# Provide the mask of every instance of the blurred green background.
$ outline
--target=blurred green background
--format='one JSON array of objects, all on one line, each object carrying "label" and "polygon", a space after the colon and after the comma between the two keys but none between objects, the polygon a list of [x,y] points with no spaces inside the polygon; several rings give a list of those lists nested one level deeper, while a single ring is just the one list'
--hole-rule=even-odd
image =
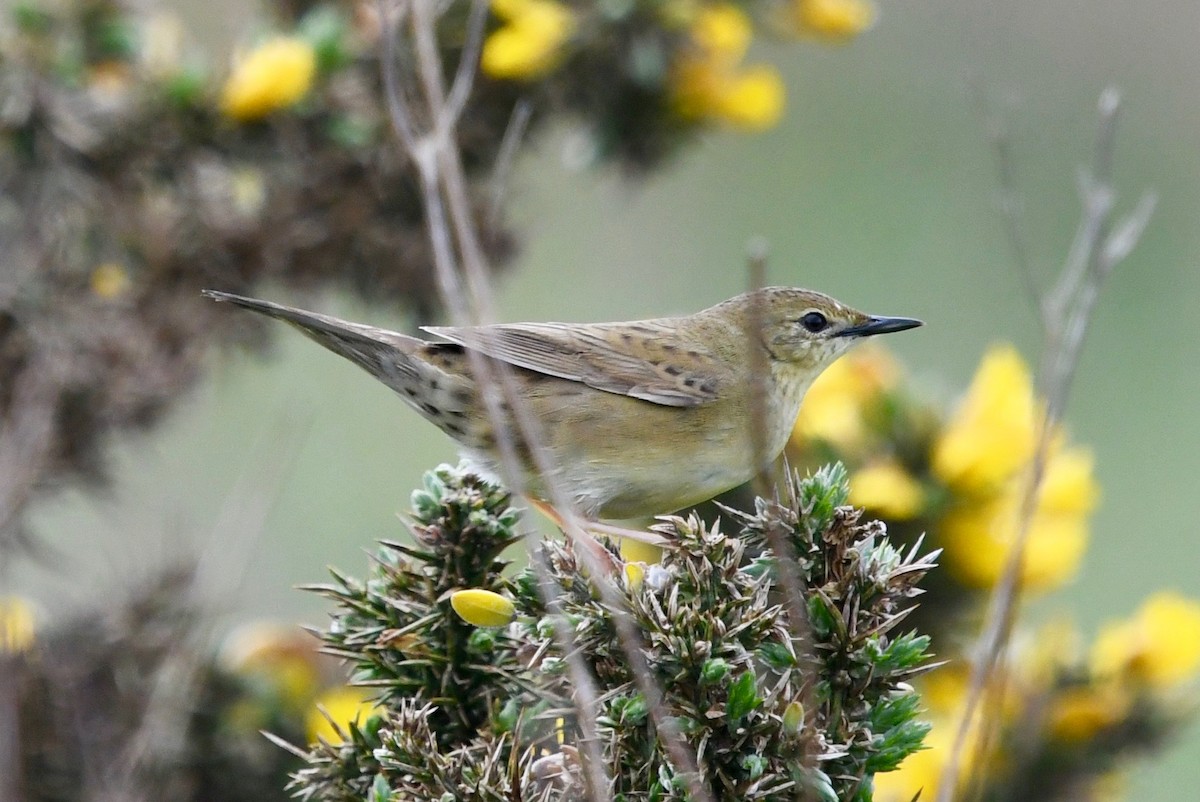
[{"label": "blurred green background", "polygon": [[[1190,0],[1015,2],[914,0],[884,3],[878,27],[847,47],[781,43],[761,46],[750,58],[780,65],[789,86],[788,114],[776,129],[764,135],[713,133],[645,182],[575,168],[581,139],[567,126],[528,147],[512,180],[510,212],[526,236],[521,254],[496,289],[501,319],[607,320],[690,312],[744,290],[747,242],[760,235],[770,244],[769,281],[817,288],[868,311],[922,317],[928,327],[888,341],[931,392],[949,400],[965,386],[988,343],[1011,339],[1034,361],[1039,337],[996,208],[998,185],[988,131],[1001,119],[1012,138],[1027,231],[1036,266],[1047,283],[1062,262],[1077,220],[1076,169],[1091,158],[1097,95],[1111,84],[1125,97],[1115,169],[1125,209],[1147,188],[1159,193],[1159,208],[1140,247],[1115,275],[1101,300],[1067,416],[1076,441],[1092,445],[1104,494],[1083,572],[1072,586],[1034,604],[1034,617],[1066,610],[1090,633],[1101,620],[1129,614],[1151,590],[1167,586],[1200,596],[1200,557],[1195,546],[1200,497],[1194,490],[1200,439],[1200,269],[1200,4]],[[105,589],[129,584],[171,558],[200,552],[228,618],[270,617],[319,623],[325,605],[292,586],[323,579],[328,563],[359,573],[375,539],[400,536],[399,513],[424,469],[456,458],[453,444],[362,372],[290,332],[281,332],[271,361],[214,356],[213,379],[155,435],[117,447],[118,482],[102,496],[68,493],[38,508],[33,526],[66,557],[22,571],[20,583],[52,610],[94,606]],[[1168,757],[1134,773],[1129,799],[1191,799],[1200,783],[1200,737],[1194,731]],[[191,9],[186,10],[201,42],[246,40],[253,9]],[[419,323],[333,297],[303,300],[327,312],[403,329]],[[269,296],[296,301],[282,286]]]}]

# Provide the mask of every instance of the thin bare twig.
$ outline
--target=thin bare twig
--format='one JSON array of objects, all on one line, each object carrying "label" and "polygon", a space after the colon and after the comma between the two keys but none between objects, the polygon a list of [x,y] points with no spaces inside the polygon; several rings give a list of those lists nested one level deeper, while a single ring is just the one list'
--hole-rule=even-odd
[{"label": "thin bare twig", "polygon": [[[752,485],[757,496],[768,498],[770,483],[768,460],[767,423],[769,414],[767,396],[768,375],[770,368],[766,352],[763,348],[751,347],[749,351],[753,389],[750,395],[750,407],[747,419],[747,434],[754,471]],[[757,343],[762,340],[765,327],[764,302],[762,296],[756,292],[765,286],[768,257],[768,242],[759,236],[749,243],[747,256],[748,290],[752,293],[743,333],[746,342]]]},{"label": "thin bare twig", "polygon": [[498,151],[490,182],[490,196],[486,220],[489,226],[494,226],[499,220],[508,185],[508,181],[517,152],[531,121],[533,107],[528,99],[522,98],[515,104]]},{"label": "thin bare twig", "polygon": [[[454,133],[457,114],[448,105],[435,33],[436,13],[431,0],[412,0],[409,6],[412,40],[416,55],[418,80],[433,123],[427,133],[415,133],[395,69],[394,55],[387,56],[383,69],[392,72],[387,84],[397,130],[415,162],[421,183],[439,286],[456,323],[476,324],[490,318],[490,288]],[[611,607],[623,650],[630,661],[666,749],[689,782],[694,799],[705,802],[711,798],[699,780],[694,755],[666,716],[661,690],[650,673],[636,628],[623,613],[624,601],[591,548],[570,500],[554,484],[552,467],[537,424],[520,397],[508,366],[485,358],[476,348],[466,349],[485,409],[495,424],[502,473],[513,492],[524,493],[523,472],[512,441],[514,423],[555,507],[564,514],[564,530],[576,545],[576,553],[589,568],[604,601]],[[587,759],[589,792],[593,799],[602,798],[609,785],[598,750],[595,687],[581,659],[569,660]],[[468,97],[475,70],[459,67],[453,92],[459,97]],[[553,611],[552,586],[536,559],[543,596]],[[566,639],[560,645],[568,656],[572,655],[570,626],[556,626],[554,636]],[[385,36],[396,37],[398,28],[385,23]],[[528,532],[527,541],[532,553],[538,541]],[[486,17],[477,15],[474,23],[481,26]],[[466,282],[459,279],[460,265]]]},{"label": "thin bare twig", "polygon": [[489,5],[488,0],[472,0],[466,29],[467,33],[455,78],[452,83],[445,109],[445,125],[450,128],[458,123],[466,106],[478,67],[484,36]]},{"label": "thin bare twig", "polygon": [[1021,199],[1018,191],[1011,133],[1000,116],[987,111],[982,92],[978,92],[988,138],[993,150],[999,190],[997,204],[1014,259],[1029,303],[1036,312],[1039,324],[1045,328],[1047,316],[1044,306],[1043,294],[1036,278],[1023,218]]},{"label": "thin bare twig", "polygon": [[379,0],[379,10],[382,28],[381,66],[390,121],[406,152],[411,155],[417,148],[417,137],[415,128],[402,93],[397,67],[396,39],[408,7],[407,3],[401,3],[396,0]]},{"label": "thin bare twig", "polygon": [[52,457],[51,450],[54,443],[54,427],[62,385],[61,371],[55,369],[52,359],[46,359],[46,364],[22,371],[13,392],[12,413],[6,421],[0,422],[0,557],[7,550],[5,541],[19,532],[18,515],[36,491],[39,480]]},{"label": "thin bare twig", "polygon": [[[440,188],[438,164],[434,151],[438,143],[428,137],[439,132],[436,124],[433,132],[420,137],[413,125],[397,72],[395,43],[400,33],[400,20],[388,13],[388,3],[383,0],[381,7],[385,39],[383,71],[393,125],[403,145],[415,162],[422,191],[437,280],[441,294],[456,324],[467,325],[480,322],[478,307],[469,304],[458,274],[457,264]],[[598,750],[599,738],[595,718],[597,691],[587,668],[571,646],[569,626],[554,626],[554,635],[567,658],[567,665],[576,695],[576,705],[584,740],[590,798],[599,799],[609,784]],[[515,446],[504,423],[501,399],[487,390],[494,384],[489,380],[491,363],[473,348],[466,352],[479,387],[486,411],[495,424],[501,467],[511,490],[519,494],[524,490]],[[552,581],[541,561],[533,558],[532,563],[537,571],[539,591],[556,621],[562,619],[561,612],[555,609]],[[536,540],[526,532],[527,545],[532,555],[536,548]],[[427,15],[421,15],[419,23],[414,13],[414,28],[421,22],[431,24]],[[437,78],[426,78],[425,88],[437,87]],[[447,131],[441,130],[443,142],[448,138]],[[436,104],[440,95],[426,101]]]},{"label": "thin bare twig", "polygon": [[954,799],[960,768],[974,718],[1010,640],[1021,592],[1021,573],[1030,529],[1048,464],[1053,437],[1066,406],[1083,345],[1103,283],[1119,262],[1131,252],[1148,224],[1155,205],[1155,195],[1146,193],[1129,215],[1114,223],[1115,190],[1110,182],[1120,95],[1111,87],[1102,93],[1099,104],[1099,129],[1091,170],[1081,174],[1080,191],[1082,210],[1081,221],[1055,287],[1038,301],[1047,331],[1039,367],[1039,386],[1046,405],[1019,510],[1017,532],[1001,577],[991,597],[986,624],[977,641],[976,654],[963,711],[949,757],[939,780],[938,802],[950,802]]},{"label": "thin bare twig", "polygon": [[[801,664],[814,669],[811,631],[798,556],[788,533],[781,526],[767,526],[765,538],[776,559],[776,571],[786,607],[789,633]],[[768,416],[767,383],[770,368],[765,350],[760,348],[750,348],[751,370],[755,386],[750,398],[748,440],[756,469],[752,482],[755,494],[764,499],[770,499],[773,494],[770,473],[773,466],[768,464],[767,424]],[[765,286],[768,246],[764,239],[756,237],[748,246],[749,291],[755,291]],[[762,300],[756,297],[749,306],[744,335],[747,342],[758,343],[764,331],[764,312]],[[818,707],[812,700],[813,683],[807,683],[800,700],[807,717],[806,726],[811,726]],[[783,468],[785,476],[791,471],[784,460]]]},{"label": "thin bare twig", "polygon": [[[620,643],[664,747],[680,772],[687,780],[692,797],[699,802],[709,802],[711,796],[701,782],[694,753],[665,709],[663,690],[655,679],[646,660],[641,635],[627,614],[625,600],[597,559],[584,526],[574,507],[574,501],[565,495],[553,480],[556,473],[552,459],[546,450],[540,424],[524,402],[508,367],[501,363],[487,362],[490,378],[479,385],[483,388],[499,388],[508,402],[508,409],[554,507],[564,513],[564,531],[576,546],[575,551],[588,567],[601,597],[612,612]],[[442,190],[461,255],[471,305],[478,311],[487,310],[492,296],[488,283],[484,257],[466,191],[466,182],[458,149],[449,138],[449,129],[435,127],[434,134],[441,137],[435,149]],[[433,72],[435,48],[431,32],[418,30],[418,65],[421,72]],[[519,476],[520,469],[514,458],[508,471]],[[503,417],[496,417],[499,431],[507,428]],[[440,89],[436,80],[425,82],[436,93]],[[416,7],[420,7],[426,0],[416,0]]]},{"label": "thin bare twig", "polygon": [[[441,134],[441,143],[436,139],[414,141],[412,149],[421,181],[430,237],[433,244],[435,268],[443,296],[456,323],[481,323],[479,305],[470,304],[460,280],[440,184],[440,171],[436,152],[438,145],[449,146],[449,131],[435,128],[431,135]],[[598,748],[599,736],[595,716],[597,693],[593,679],[571,641],[571,628],[564,624],[553,628],[555,640],[567,658],[583,740],[590,798],[601,799],[609,783]],[[502,472],[509,487],[518,494],[524,491],[523,480],[512,436],[504,422],[503,399],[493,390],[497,384],[492,373],[493,364],[475,349],[466,349],[486,411],[494,422]],[[539,592],[556,622],[565,622],[556,602],[552,581],[540,559],[530,560],[537,572]],[[537,547],[536,535],[528,530],[525,534],[528,549],[533,555]],[[437,87],[436,79],[426,79],[425,87]],[[393,30],[387,33],[393,38],[398,33]],[[387,67],[394,70],[394,62]]]}]

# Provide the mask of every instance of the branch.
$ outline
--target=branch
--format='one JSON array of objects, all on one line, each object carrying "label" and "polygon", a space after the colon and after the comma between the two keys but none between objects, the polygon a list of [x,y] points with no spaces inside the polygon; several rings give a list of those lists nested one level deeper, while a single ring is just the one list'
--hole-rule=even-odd
[{"label": "branch", "polygon": [[[1041,290],[1036,279],[1023,217],[1021,199],[1018,191],[1011,133],[1004,121],[997,115],[990,115],[984,108],[981,113],[994,156],[999,191],[997,205],[1027,299],[1036,312],[1039,323],[1044,327],[1047,317]],[[984,106],[982,99],[983,93],[979,91],[980,105]]]},{"label": "branch", "polygon": [[21,372],[17,379],[9,418],[0,421],[0,552],[6,539],[16,542],[20,532],[18,517],[25,504],[36,491],[38,483],[53,458],[52,449],[56,441],[55,424],[62,387],[62,376],[49,359],[47,364],[32,366]]},{"label": "branch", "polygon": [[[416,65],[416,78],[432,124],[428,131],[416,132],[396,70],[393,44],[389,43],[384,68],[394,126],[418,169],[439,286],[456,325],[473,325],[493,318],[485,255],[480,243],[455,135],[455,126],[464,104],[472,86],[479,51],[470,42],[481,41],[486,15],[474,10],[470,21],[479,29],[468,34],[464,57],[470,66],[460,65],[448,100],[436,38],[436,11],[433,0],[412,0],[408,6]],[[711,794],[700,781],[695,754],[669,718],[662,701],[663,694],[646,661],[639,631],[624,612],[625,600],[609,578],[611,571],[596,553],[595,544],[581,526],[572,501],[553,483],[554,467],[544,445],[539,423],[531,414],[508,366],[486,359],[478,348],[465,350],[484,405],[497,435],[501,471],[511,491],[524,494],[527,489],[513,437],[520,437],[554,507],[563,515],[563,528],[593,578],[602,599],[612,610],[623,650],[646,701],[665,749],[687,780],[693,800],[711,802]],[[586,750],[589,792],[593,799],[602,799],[610,785],[599,750],[596,688],[581,658],[568,660]],[[564,622],[554,630],[564,655],[572,655],[572,628]],[[541,591],[549,609],[555,610],[549,578],[535,557]],[[393,40],[399,29],[384,11],[385,36]],[[531,531],[525,536],[531,554],[536,553],[537,537]]]},{"label": "branch", "polygon": [[1103,283],[1117,265],[1132,251],[1147,226],[1155,205],[1154,194],[1145,194],[1129,215],[1114,223],[1113,216],[1116,196],[1111,173],[1120,95],[1111,87],[1102,93],[1099,104],[1099,131],[1091,170],[1081,172],[1080,187],[1082,217],[1055,288],[1038,300],[1045,330],[1043,354],[1039,364],[1039,387],[1047,402],[1021,503],[1015,540],[1000,580],[991,597],[986,625],[979,637],[965,705],[949,757],[940,778],[937,802],[952,802],[971,724],[1010,639],[1021,592],[1020,577],[1028,538],[1049,459],[1051,443],[1067,403],[1084,342]]}]

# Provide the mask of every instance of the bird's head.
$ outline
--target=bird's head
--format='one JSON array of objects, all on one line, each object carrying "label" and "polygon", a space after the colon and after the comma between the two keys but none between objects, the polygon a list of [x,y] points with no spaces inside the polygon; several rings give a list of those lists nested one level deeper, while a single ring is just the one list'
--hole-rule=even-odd
[{"label": "bird's head", "polygon": [[757,328],[771,360],[779,366],[803,373],[811,379],[851,347],[869,336],[905,330],[922,325],[922,321],[903,317],[872,316],[847,306],[824,294],[799,288],[769,287],[739,297],[749,329]]}]

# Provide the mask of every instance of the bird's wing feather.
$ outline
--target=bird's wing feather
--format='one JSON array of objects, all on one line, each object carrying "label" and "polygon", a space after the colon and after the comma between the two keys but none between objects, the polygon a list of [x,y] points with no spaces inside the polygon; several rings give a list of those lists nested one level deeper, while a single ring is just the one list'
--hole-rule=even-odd
[{"label": "bird's wing feather", "polygon": [[716,400],[726,370],[710,351],[698,344],[682,342],[667,329],[649,322],[612,324],[506,324],[478,327],[423,327],[429,333],[521,368],[582,383],[600,390],[629,396],[666,406],[685,407],[705,404]]}]

